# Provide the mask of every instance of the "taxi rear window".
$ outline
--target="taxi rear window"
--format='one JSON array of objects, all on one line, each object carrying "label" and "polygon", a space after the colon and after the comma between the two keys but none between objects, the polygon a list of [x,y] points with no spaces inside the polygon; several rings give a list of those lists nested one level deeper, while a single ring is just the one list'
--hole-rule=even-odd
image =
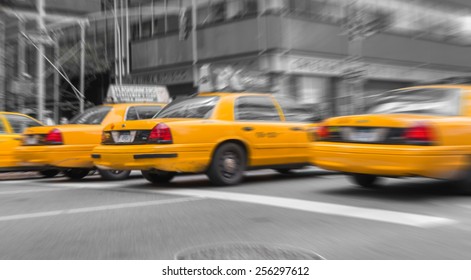
[{"label": "taxi rear window", "polygon": [[198,96],[189,98],[175,101],[170,104],[163,109],[157,114],[156,118],[197,118],[206,119],[210,117],[219,98],[220,97],[214,96]]},{"label": "taxi rear window", "polygon": [[160,111],[162,108],[162,106],[132,106],[134,107],[129,107],[126,116],[126,120],[134,120],[147,119],[151,119],[157,115]]},{"label": "taxi rear window", "polygon": [[95,107],[88,109],[81,114],[78,115],[72,119],[69,123],[72,124],[101,124],[104,119],[107,115],[110,112],[111,108],[110,106],[97,106],[99,107]]},{"label": "taxi rear window", "polygon": [[412,89],[397,90],[386,92],[377,97],[367,110],[367,113],[374,114],[421,114],[428,115],[451,116],[459,115],[460,111],[460,104],[461,90],[459,89],[445,88],[418,88]]}]

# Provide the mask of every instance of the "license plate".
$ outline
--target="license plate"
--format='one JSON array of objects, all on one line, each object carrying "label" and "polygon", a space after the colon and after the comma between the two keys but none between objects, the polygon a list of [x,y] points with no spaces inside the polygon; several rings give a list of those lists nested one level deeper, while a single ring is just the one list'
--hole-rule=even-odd
[{"label": "license plate", "polygon": [[351,131],[350,135],[350,139],[351,141],[360,142],[375,142],[379,140],[380,133],[375,129],[370,129],[368,130],[359,130]]},{"label": "license plate", "polygon": [[119,135],[118,140],[117,138],[117,143],[130,143],[134,141],[134,139],[136,132],[134,131],[130,131],[132,132],[121,132]]},{"label": "license plate", "polygon": [[36,136],[27,136],[25,140],[25,143],[28,145],[36,145],[38,142],[38,138],[37,140]]}]

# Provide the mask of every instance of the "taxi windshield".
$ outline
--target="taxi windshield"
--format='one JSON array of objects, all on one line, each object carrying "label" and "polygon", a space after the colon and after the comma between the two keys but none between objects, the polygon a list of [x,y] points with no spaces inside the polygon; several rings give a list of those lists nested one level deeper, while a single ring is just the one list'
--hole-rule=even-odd
[{"label": "taxi windshield", "polygon": [[372,103],[373,103],[367,111],[370,114],[420,114],[429,115],[452,116],[459,115],[460,110],[460,89],[446,88],[416,88],[414,89],[409,89],[389,91],[379,95]]},{"label": "taxi windshield", "polygon": [[109,106],[97,106],[99,107],[94,107],[86,110],[82,113],[74,117],[69,123],[72,124],[101,124],[101,123],[104,119],[111,109],[111,107]]},{"label": "taxi windshield", "polygon": [[210,117],[219,97],[215,96],[199,96],[175,101],[170,104],[159,112],[155,118],[201,118],[205,119]]}]

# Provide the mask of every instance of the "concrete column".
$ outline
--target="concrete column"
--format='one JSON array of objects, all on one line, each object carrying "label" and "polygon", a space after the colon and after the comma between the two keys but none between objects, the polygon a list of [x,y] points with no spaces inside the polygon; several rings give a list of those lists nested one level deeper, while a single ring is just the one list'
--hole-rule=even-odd
[{"label": "concrete column", "polygon": [[5,24],[3,20],[3,15],[0,15],[0,111],[4,111],[6,106],[5,94],[6,90],[5,85],[5,46],[6,48],[5,39]]},{"label": "concrete column", "polygon": [[80,98],[80,112],[81,114],[84,110],[85,94],[85,90],[84,85],[85,81],[85,28],[86,28],[84,23],[81,23],[80,26],[81,31],[80,48],[81,52],[80,57],[80,89],[79,89],[82,95]]},{"label": "concrete column", "polygon": [[[45,83],[44,78],[45,66],[44,59],[45,51],[45,47],[40,40],[38,43],[37,58],[36,68],[37,90],[37,117],[40,121],[44,121],[45,99]],[[44,19],[45,13],[44,4],[44,0],[36,0],[37,9],[38,13],[37,22],[39,34],[44,34],[47,32],[45,26]]]},{"label": "concrete column", "polygon": [[[54,113],[53,111],[54,118],[54,122],[57,124],[61,123],[60,122],[60,77],[58,71],[54,71]],[[55,66],[59,68],[60,48],[58,35],[55,39],[54,50],[54,60]]]},{"label": "concrete column", "polygon": [[[18,21],[18,47],[17,62],[18,66],[17,79],[20,81],[26,81],[31,82],[26,78],[30,76],[26,74],[25,51],[25,41],[23,35],[21,34],[25,32],[25,23],[20,18]],[[17,93],[17,100],[18,104],[17,111],[19,112],[23,112],[25,108],[25,96]],[[31,94],[30,92],[26,92],[23,94]]]}]

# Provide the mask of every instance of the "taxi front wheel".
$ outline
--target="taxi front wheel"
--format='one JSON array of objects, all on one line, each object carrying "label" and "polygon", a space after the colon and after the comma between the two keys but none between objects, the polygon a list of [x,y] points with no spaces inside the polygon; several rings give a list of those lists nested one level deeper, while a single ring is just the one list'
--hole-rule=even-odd
[{"label": "taxi front wheel", "polygon": [[67,169],[62,172],[68,177],[73,180],[78,180],[83,178],[89,174],[91,170],[90,169],[78,168],[70,168],[72,169]]},{"label": "taxi front wheel", "polygon": [[233,185],[237,184],[241,182],[243,178],[243,173],[246,167],[246,154],[244,150],[240,145],[233,143],[227,143],[222,145],[218,148],[214,154],[210,165],[207,172],[207,175],[212,182],[217,185],[224,186],[229,185]]},{"label": "taxi front wheel", "polygon": [[377,184],[379,180],[379,177],[374,175],[364,174],[359,174],[353,173],[355,174],[349,174],[349,178],[350,178],[352,182],[362,187],[367,188],[374,188],[378,186]]},{"label": "taxi front wheel", "polygon": [[106,180],[123,180],[128,178],[131,172],[130,170],[110,170],[98,169],[98,171],[101,177]]},{"label": "taxi front wheel", "polygon": [[177,173],[173,172],[169,172],[157,170],[149,171],[141,170],[143,177],[152,183],[157,184],[167,183],[171,181]]}]

